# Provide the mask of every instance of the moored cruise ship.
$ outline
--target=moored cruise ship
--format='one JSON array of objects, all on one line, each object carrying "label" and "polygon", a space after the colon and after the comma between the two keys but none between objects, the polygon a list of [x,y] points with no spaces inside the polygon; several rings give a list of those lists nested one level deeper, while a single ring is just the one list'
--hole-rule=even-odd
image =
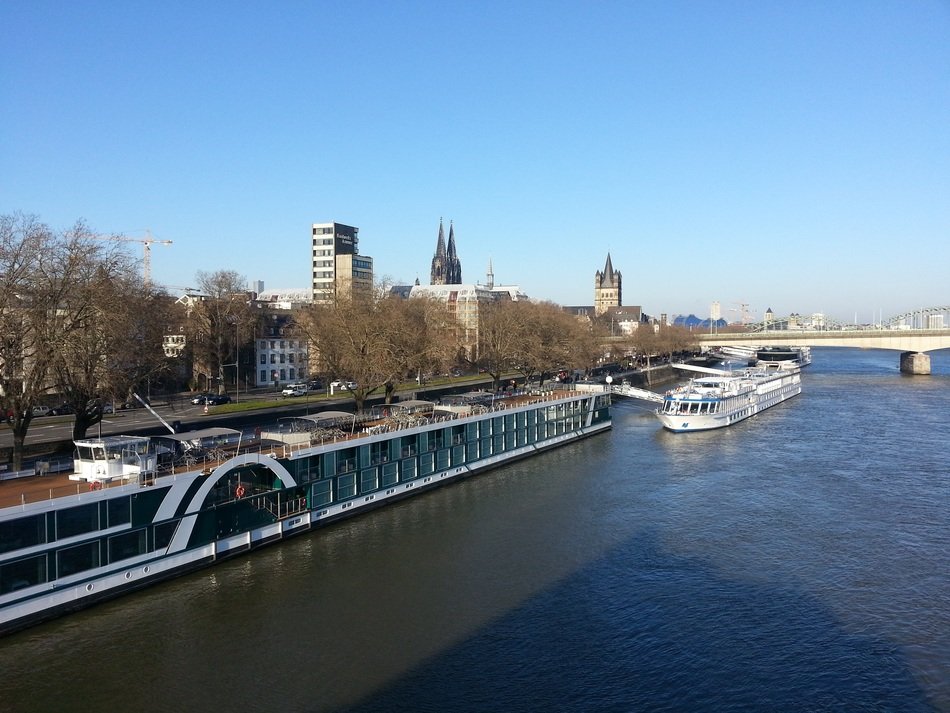
[{"label": "moored cruise ship", "polygon": [[734,424],[801,393],[801,377],[799,365],[791,362],[781,361],[761,366],[749,367],[734,371],[721,370],[676,363],[676,368],[700,372],[706,376],[694,378],[662,395],[628,386],[615,387],[614,392],[618,394],[658,402],[662,405],[654,411],[661,424],[670,431],[683,432],[716,429]]},{"label": "moored cruise ship", "polygon": [[282,420],[279,429],[256,428],[250,437],[235,429],[216,428],[158,436],[113,436],[77,441],[73,472],[0,482],[0,633],[5,633],[183,573],[355,514],[610,429],[610,394],[560,389],[499,399],[485,394],[443,406],[427,402],[400,403],[364,416],[337,411]]},{"label": "moored cruise ship", "polygon": [[693,367],[710,375],[695,378],[665,395],[661,406],[655,413],[662,425],[670,431],[681,432],[715,429],[728,426],[743,420],[801,393],[801,378],[799,366],[786,362],[780,362],[773,366],[750,367],[734,372]]}]

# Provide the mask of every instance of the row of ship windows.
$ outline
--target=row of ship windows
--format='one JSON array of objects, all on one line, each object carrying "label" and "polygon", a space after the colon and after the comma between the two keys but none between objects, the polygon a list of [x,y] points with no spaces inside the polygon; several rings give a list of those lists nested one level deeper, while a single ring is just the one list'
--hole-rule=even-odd
[{"label": "row of ship windows", "polygon": [[721,409],[721,402],[686,402],[668,401],[664,406],[664,413],[671,414],[687,414],[694,415],[698,414],[702,415],[718,413]]},{"label": "row of ship windows", "polygon": [[122,561],[155,550],[166,549],[178,524],[177,520],[156,525],[66,547],[17,560],[0,564],[0,595],[75,574],[107,564]]}]

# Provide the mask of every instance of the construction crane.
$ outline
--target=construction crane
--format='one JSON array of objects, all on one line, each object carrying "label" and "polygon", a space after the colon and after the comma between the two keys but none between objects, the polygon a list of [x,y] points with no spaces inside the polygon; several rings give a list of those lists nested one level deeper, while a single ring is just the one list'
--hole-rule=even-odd
[{"label": "construction crane", "polygon": [[119,234],[113,235],[99,235],[95,236],[96,239],[107,240],[112,240],[124,242],[136,242],[143,244],[143,280],[146,286],[151,283],[151,244],[167,245],[171,245],[173,241],[169,240],[159,240],[152,237],[150,230],[145,229],[146,238],[135,238]]},{"label": "construction crane", "polygon": [[737,302],[738,308],[731,308],[730,312],[738,312],[740,315],[741,323],[744,327],[749,324],[752,312],[749,309],[749,304],[744,302]]}]

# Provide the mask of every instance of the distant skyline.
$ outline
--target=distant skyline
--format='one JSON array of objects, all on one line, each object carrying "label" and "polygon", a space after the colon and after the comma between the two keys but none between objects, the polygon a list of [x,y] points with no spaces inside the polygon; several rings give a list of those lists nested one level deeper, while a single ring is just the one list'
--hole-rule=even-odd
[{"label": "distant skyline", "polygon": [[310,225],[331,220],[360,227],[360,251],[373,257],[377,275],[402,284],[428,280],[440,217],[453,221],[465,282],[484,281],[490,259],[497,284],[517,284],[531,297],[571,305],[593,304],[593,278],[609,254],[624,278],[623,301],[649,313],[708,315],[714,301],[731,322],[744,302],[756,320],[770,307],[777,315],[822,313],[843,322],[864,322],[950,302],[950,4],[939,0],[814,3],[709,2],[323,3],[60,2],[11,0],[0,5],[0,22],[8,30],[0,49],[0,213],[33,213],[59,231],[83,218],[95,231],[174,241],[152,249],[152,280],[170,286],[194,286],[197,271],[232,270],[271,289],[307,287],[310,280]]}]

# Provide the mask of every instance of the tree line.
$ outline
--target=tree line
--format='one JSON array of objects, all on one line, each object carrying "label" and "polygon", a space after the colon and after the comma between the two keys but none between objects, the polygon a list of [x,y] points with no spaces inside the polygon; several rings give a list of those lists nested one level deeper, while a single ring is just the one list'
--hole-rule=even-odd
[{"label": "tree line", "polygon": [[[220,389],[224,389],[226,368],[239,365],[242,348],[251,351],[257,337],[264,337],[265,312],[249,298],[243,278],[233,271],[198,272],[195,298],[183,304],[143,280],[138,262],[128,257],[118,244],[95,233],[82,221],[59,233],[34,217],[17,213],[0,217],[0,408],[13,436],[13,469],[21,468],[25,441],[36,408],[55,395],[75,413],[73,439],[82,439],[102,418],[106,404],[139,392],[146,383],[197,388],[196,374],[217,378]],[[372,294],[296,309],[280,335],[307,342],[311,373],[355,381],[352,396],[359,411],[370,393],[381,388],[390,402],[400,381],[459,368],[487,373],[496,389],[504,375],[516,372],[527,380],[536,377],[543,381],[554,369],[586,369],[605,359],[627,359],[695,348],[685,330],[644,324],[628,337],[608,339],[608,326],[597,320],[580,320],[552,302],[499,300],[479,304],[477,323],[465,319],[456,306],[422,296],[406,300],[381,285]],[[163,336],[183,334],[187,350],[182,358],[165,357]]]}]

